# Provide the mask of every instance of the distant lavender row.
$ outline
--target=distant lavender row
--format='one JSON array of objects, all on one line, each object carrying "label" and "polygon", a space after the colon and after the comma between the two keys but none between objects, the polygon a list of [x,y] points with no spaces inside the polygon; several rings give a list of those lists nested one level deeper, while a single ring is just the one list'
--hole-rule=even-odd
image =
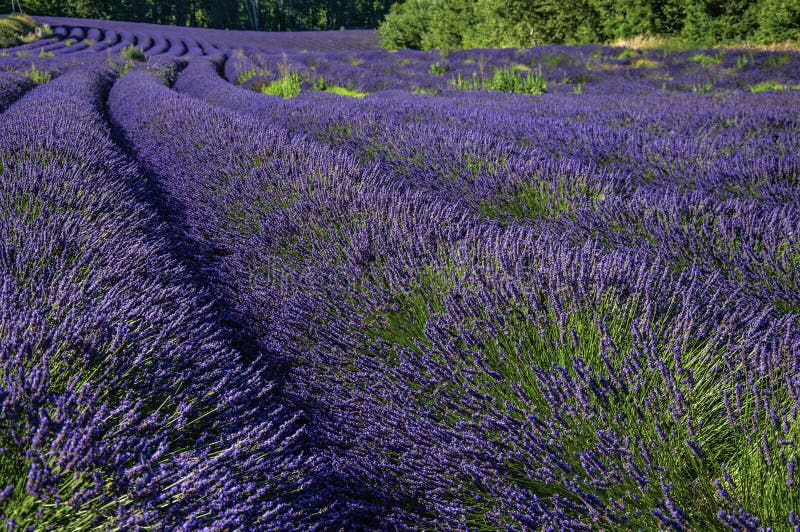
[{"label": "distant lavender row", "polygon": [[240,48],[267,49],[278,52],[291,50],[298,51],[305,50],[324,51],[373,49],[379,47],[379,41],[374,31],[368,30],[288,32],[261,32],[169,27],[151,24],[55,17],[35,17],[40,21],[55,27],[60,26],[70,28],[99,28],[121,32],[154,36],[166,36],[171,39],[187,39],[204,43],[212,43],[221,50]]}]

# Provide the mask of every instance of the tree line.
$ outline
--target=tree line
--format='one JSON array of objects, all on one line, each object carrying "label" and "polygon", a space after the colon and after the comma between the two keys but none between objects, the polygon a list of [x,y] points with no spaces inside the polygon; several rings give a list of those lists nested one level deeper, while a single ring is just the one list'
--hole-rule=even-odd
[{"label": "tree line", "polygon": [[800,0],[405,0],[393,6],[378,31],[386,48],[449,49],[469,47],[528,46],[551,43],[578,44],[610,42],[639,35],[675,36],[697,45],[747,41],[761,43],[800,41]]},{"label": "tree line", "polygon": [[118,20],[187,26],[233,29],[253,29],[270,31],[357,28],[376,28],[394,0],[21,0],[21,6],[27,14]]}]

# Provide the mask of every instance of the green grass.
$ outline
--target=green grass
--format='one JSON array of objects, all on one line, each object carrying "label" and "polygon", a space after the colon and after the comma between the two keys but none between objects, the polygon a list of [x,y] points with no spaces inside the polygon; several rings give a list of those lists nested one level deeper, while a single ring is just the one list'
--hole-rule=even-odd
[{"label": "green grass", "polygon": [[542,63],[547,66],[554,67],[558,66],[568,58],[562,54],[557,54],[551,55],[547,54],[542,60]]},{"label": "green grass", "polygon": [[[571,208],[575,205],[587,200],[594,202],[603,201],[604,195],[585,183],[568,183],[563,182],[553,183],[541,180],[537,180],[519,187],[515,190],[501,194],[496,198],[479,202],[479,206],[484,215],[493,219],[503,218],[536,219],[556,218],[569,213]],[[575,202],[579,197],[581,202]]]},{"label": "green grass", "polygon": [[428,69],[428,73],[435,75],[443,75],[447,73],[450,69],[447,65],[443,65],[438,62],[431,64]]},{"label": "green grass", "polygon": [[313,90],[321,92],[327,92],[343,96],[355,98],[362,98],[368,96],[369,93],[356,90],[350,83],[347,87],[344,87],[330,84],[324,80],[324,79],[321,75],[313,84]]},{"label": "green grass", "polygon": [[733,69],[739,70],[745,67],[747,64],[753,60],[751,53],[749,56],[745,54],[740,54],[737,58],[736,63]]},{"label": "green grass", "polygon": [[782,54],[773,56],[764,61],[763,65],[766,67],[773,67],[782,66],[791,63],[791,56],[787,53]]},{"label": "green grass", "polygon": [[750,92],[755,93],[760,93],[764,92],[777,91],[800,90],[800,84],[792,86],[792,85],[781,84],[781,83],[774,81],[765,81],[749,86]]},{"label": "green grass", "polygon": [[702,66],[707,68],[708,67],[721,64],[724,57],[725,53],[724,51],[719,51],[713,55],[709,55],[701,53],[695,54],[691,56],[690,60],[696,63],[698,63]]},{"label": "green grass", "polygon": [[261,93],[269,95],[278,96],[287,99],[297,96],[301,91],[301,80],[299,74],[289,71],[282,75],[279,79],[272,82],[262,88]]},{"label": "green grass", "polygon": [[628,62],[627,65],[633,68],[655,68],[659,66],[658,62],[645,58],[637,57]]},{"label": "green grass", "polygon": [[56,55],[52,52],[47,51],[43,48],[41,48],[39,53],[39,57],[53,57]]},{"label": "green grass", "polygon": [[324,92],[328,92],[344,96],[355,98],[362,98],[370,94],[345,87],[337,86],[327,86]]}]

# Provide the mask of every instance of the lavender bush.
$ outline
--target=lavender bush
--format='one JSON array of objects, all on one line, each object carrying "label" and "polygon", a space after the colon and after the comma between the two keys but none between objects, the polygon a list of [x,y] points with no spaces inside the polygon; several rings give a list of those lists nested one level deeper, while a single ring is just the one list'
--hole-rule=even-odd
[{"label": "lavender bush", "polygon": [[[54,38],[15,49],[0,59],[0,139],[0,512],[8,528],[302,529],[581,530],[586,529],[783,530],[800,528],[800,497],[796,483],[800,394],[800,58],[795,53],[746,50],[640,51],[594,46],[440,52],[382,52],[369,33],[257,34],[67,19],[44,19],[54,27]],[[282,99],[262,91],[290,74],[300,81],[299,95]],[[521,94],[515,77],[546,81],[547,94]],[[36,89],[23,73],[32,66],[53,75]],[[125,48],[145,54],[141,63],[125,58]]]}]

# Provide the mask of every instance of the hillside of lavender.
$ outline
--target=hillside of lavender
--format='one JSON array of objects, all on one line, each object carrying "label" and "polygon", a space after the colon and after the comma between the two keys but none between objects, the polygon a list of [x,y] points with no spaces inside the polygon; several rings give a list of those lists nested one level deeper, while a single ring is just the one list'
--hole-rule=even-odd
[{"label": "hillside of lavender", "polygon": [[254,33],[75,19],[39,18],[53,31],[0,53],[0,520],[8,530],[800,530],[800,209],[800,52],[750,49],[649,50],[596,46],[386,52],[372,31]]}]

